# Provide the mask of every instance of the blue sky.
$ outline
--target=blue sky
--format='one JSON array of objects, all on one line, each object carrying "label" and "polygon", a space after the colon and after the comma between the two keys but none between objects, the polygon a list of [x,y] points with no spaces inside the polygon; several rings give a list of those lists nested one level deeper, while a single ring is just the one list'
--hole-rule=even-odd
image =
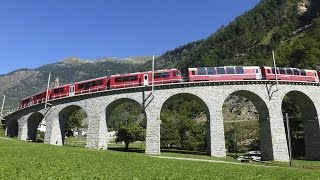
[{"label": "blue sky", "polygon": [[261,0],[135,0],[31,0],[0,0],[0,74],[4,74],[20,68],[35,68],[45,64],[57,62],[69,57],[76,57],[86,59],[95,59],[105,57],[118,57],[122,58],[131,56],[160,55],[167,51],[196,40],[204,39],[214,32],[223,25],[227,25],[237,17],[255,6]]}]

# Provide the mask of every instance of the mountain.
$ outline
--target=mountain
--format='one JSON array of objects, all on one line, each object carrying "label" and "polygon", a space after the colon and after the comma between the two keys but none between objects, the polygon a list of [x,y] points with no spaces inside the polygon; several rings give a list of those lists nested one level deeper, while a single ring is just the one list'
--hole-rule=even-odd
[{"label": "mountain", "polygon": [[[223,26],[214,33],[205,39],[190,43],[168,52],[156,59],[155,63],[157,68],[167,68],[176,67],[186,73],[188,67],[213,66],[236,65],[272,65],[272,49],[276,52],[277,66],[287,66],[303,68],[312,68],[319,63],[320,51],[320,20],[319,16],[320,12],[320,0],[262,0],[257,6],[251,10],[238,17],[227,26]],[[152,62],[148,62],[144,67],[150,67]]]},{"label": "mountain", "polygon": [[103,58],[95,60],[87,60],[76,58],[68,58],[58,63],[44,65],[38,68],[34,69],[21,69],[4,75],[0,75],[0,96],[2,100],[3,95],[6,95],[5,109],[8,110],[16,107],[19,100],[46,89],[49,74],[51,71],[51,83],[59,77],[59,84],[66,84],[94,78],[103,76],[107,76],[111,74],[131,72],[137,71],[137,67],[149,60],[153,57],[142,56],[140,57],[131,57],[122,59],[116,58]]}]

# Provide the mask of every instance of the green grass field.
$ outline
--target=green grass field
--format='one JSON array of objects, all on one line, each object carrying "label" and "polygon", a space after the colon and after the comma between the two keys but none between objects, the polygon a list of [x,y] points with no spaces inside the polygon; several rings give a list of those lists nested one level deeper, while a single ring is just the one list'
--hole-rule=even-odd
[{"label": "green grass field", "polygon": [[[193,161],[169,159],[161,159],[145,155],[143,151],[139,151],[140,143],[133,144],[134,150],[130,152],[120,152],[121,145],[110,146],[112,150],[102,151],[94,150],[71,146],[56,146],[39,143],[30,143],[17,140],[12,140],[0,139],[0,150],[2,154],[0,158],[0,179],[313,179],[320,179],[320,161],[295,161],[296,166],[292,167],[287,167],[282,163],[271,163],[271,165],[283,166],[282,167],[270,166],[252,166],[251,163],[228,164],[224,163]],[[173,156],[178,157],[217,160],[214,158],[197,154],[185,154],[170,152],[165,152],[160,156]]]}]

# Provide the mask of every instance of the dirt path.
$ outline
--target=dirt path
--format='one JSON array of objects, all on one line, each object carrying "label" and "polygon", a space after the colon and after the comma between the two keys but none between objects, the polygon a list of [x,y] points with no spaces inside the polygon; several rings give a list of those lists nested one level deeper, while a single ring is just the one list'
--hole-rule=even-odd
[{"label": "dirt path", "polygon": [[203,159],[187,158],[178,157],[162,156],[157,156],[147,155],[147,156],[156,158],[165,159],[172,159],[179,160],[196,161],[204,162],[219,163],[229,164],[238,165],[244,165],[251,166],[266,167],[275,168],[275,167],[279,168],[281,166],[273,166],[261,165],[246,163],[240,163],[224,161],[215,160]]},{"label": "dirt path", "polygon": [[0,139],[10,140],[14,140],[13,139],[2,137],[0,137]]}]

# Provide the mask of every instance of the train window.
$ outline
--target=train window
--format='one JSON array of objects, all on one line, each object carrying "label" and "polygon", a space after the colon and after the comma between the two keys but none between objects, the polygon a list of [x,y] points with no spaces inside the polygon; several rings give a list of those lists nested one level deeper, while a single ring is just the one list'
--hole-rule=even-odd
[{"label": "train window", "polygon": [[37,99],[41,99],[41,94],[38,94],[38,96],[37,94],[35,98]]},{"label": "train window", "polygon": [[155,73],[154,76],[154,78],[160,78],[161,77],[161,73]]},{"label": "train window", "polygon": [[295,75],[300,75],[300,73],[298,69],[293,69],[294,76]]},{"label": "train window", "polygon": [[[272,73],[275,74],[275,68],[273,66],[272,71]],[[277,74],[279,74],[279,68],[277,68]]]},{"label": "train window", "polygon": [[191,75],[195,75],[195,71],[190,72],[193,74]]},{"label": "train window", "polygon": [[138,80],[138,76],[137,75],[135,76],[131,76],[130,79],[131,81],[135,81]]},{"label": "train window", "polygon": [[78,87],[79,89],[83,89],[84,88],[84,84],[79,84]]},{"label": "train window", "polygon": [[98,80],[97,83],[98,87],[100,85],[103,85],[103,81],[102,80]]},{"label": "train window", "polygon": [[222,67],[218,68],[217,69],[217,73],[220,74],[225,74],[225,69]]},{"label": "train window", "polygon": [[280,74],[286,74],[286,72],[284,68],[279,68]]},{"label": "train window", "polygon": [[59,89],[54,89],[53,92],[55,94],[62,93],[64,90],[64,88],[57,88]]},{"label": "train window", "polygon": [[136,75],[134,76],[130,76],[118,77],[121,78],[121,81],[117,81],[120,82],[133,81],[134,81],[138,80],[138,76]]},{"label": "train window", "polygon": [[232,67],[227,67],[226,69],[226,73],[229,74],[235,74],[234,68]]},{"label": "train window", "polygon": [[300,69],[300,72],[302,76],[306,76],[306,71],[304,69]]},{"label": "train window", "polygon": [[244,70],[243,67],[235,67],[236,73],[237,74],[244,74]]},{"label": "train window", "polygon": [[267,70],[268,74],[270,74],[270,69]]},{"label": "train window", "polygon": [[154,78],[162,78],[169,77],[170,76],[169,72],[165,72],[161,73],[158,73],[154,74]]},{"label": "train window", "polygon": [[115,80],[115,82],[122,82],[122,77],[116,77]]},{"label": "train window", "polygon": [[90,88],[90,83],[84,83],[84,88],[85,90]]},{"label": "train window", "polygon": [[170,76],[169,72],[163,72],[165,73],[161,73],[161,77],[163,78],[166,77],[170,77]]},{"label": "train window", "polygon": [[198,68],[198,75],[206,75],[206,69],[204,68]]},{"label": "train window", "polygon": [[173,71],[173,75],[174,77],[177,76],[177,71]]},{"label": "train window", "polygon": [[209,75],[213,75],[216,74],[215,69],[216,68],[208,68],[207,71]]},{"label": "train window", "polygon": [[91,86],[97,86],[97,81],[93,81],[91,84]]},{"label": "train window", "polygon": [[293,73],[291,69],[290,68],[286,68],[287,75],[292,75]]},{"label": "train window", "polygon": [[121,77],[121,82],[124,82],[129,80],[130,79],[126,76],[127,77]]}]

